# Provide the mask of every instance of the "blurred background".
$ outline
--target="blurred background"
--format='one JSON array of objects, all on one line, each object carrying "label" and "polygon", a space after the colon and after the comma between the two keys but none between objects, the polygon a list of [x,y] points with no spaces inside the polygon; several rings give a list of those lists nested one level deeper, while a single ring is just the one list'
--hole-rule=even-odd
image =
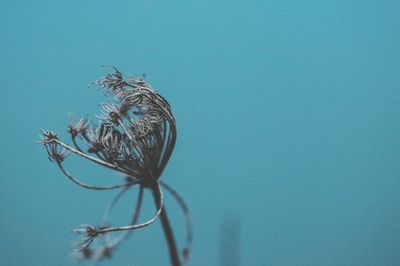
[{"label": "blurred background", "polygon": [[[1,82],[0,201],[0,265],[72,265],[76,263],[70,256],[73,241],[78,239],[71,231],[78,224],[100,222],[104,208],[115,192],[86,191],[67,180],[53,163],[48,162],[43,146],[34,144],[41,128],[53,129],[65,140],[68,112],[81,116],[98,114],[98,104],[107,100],[103,93],[86,85],[110,71],[100,65],[112,64],[128,75],[146,75],[146,80],[170,102],[178,123],[178,141],[170,162],[162,177],[185,197],[193,215],[195,237],[190,265],[364,265],[400,265],[400,1],[310,1],[155,1],[4,1],[0,1],[0,78]],[[170,265],[160,222],[139,230],[117,251],[112,259],[96,265]],[[107,184],[114,183],[116,174],[72,156],[68,161],[70,170],[82,179]],[[171,197],[167,197],[166,204],[175,232],[178,245],[182,246],[185,235],[182,213]],[[132,212],[136,192],[132,191],[118,206],[114,214],[116,223],[123,224]],[[147,195],[143,219],[155,213],[151,198]]]}]

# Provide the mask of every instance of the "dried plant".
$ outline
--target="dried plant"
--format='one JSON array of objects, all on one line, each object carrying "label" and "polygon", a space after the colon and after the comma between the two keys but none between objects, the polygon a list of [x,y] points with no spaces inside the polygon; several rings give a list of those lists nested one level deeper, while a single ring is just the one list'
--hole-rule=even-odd
[{"label": "dried plant", "polygon": [[[63,174],[73,182],[86,189],[99,190],[109,190],[116,189],[120,190],[106,210],[105,217],[106,222],[113,207],[127,190],[135,186],[139,188],[137,200],[130,223],[124,226],[112,226],[105,223],[99,226],[83,224],[73,229],[76,233],[82,235],[82,239],[77,245],[75,251],[80,258],[87,259],[98,259],[109,258],[120,244],[135,230],[149,225],[159,218],[161,222],[168,246],[172,265],[180,265],[188,261],[192,238],[191,219],[187,205],[181,196],[169,185],[160,179],[174,148],[177,133],[175,120],[168,102],[141,78],[133,77],[124,78],[121,72],[113,66],[114,72],[90,84],[99,86],[112,98],[111,102],[100,104],[99,126],[93,126],[88,118],[82,118],[77,121],[70,119],[67,131],[71,137],[72,145],[67,144],[59,139],[56,133],[46,130],[42,130],[41,141],[47,152],[49,160],[56,163]],[[67,171],[63,164],[68,155],[74,154],[90,161],[113,170],[125,176],[125,181],[119,184],[107,186],[100,186],[84,183]],[[173,234],[164,205],[162,187],[176,199],[184,214],[187,226],[186,244],[179,256]],[[138,222],[145,189],[152,193],[156,206],[156,215],[142,224]],[[102,241],[97,240],[97,246],[91,244],[100,237]],[[113,232],[124,232],[116,236]]]}]

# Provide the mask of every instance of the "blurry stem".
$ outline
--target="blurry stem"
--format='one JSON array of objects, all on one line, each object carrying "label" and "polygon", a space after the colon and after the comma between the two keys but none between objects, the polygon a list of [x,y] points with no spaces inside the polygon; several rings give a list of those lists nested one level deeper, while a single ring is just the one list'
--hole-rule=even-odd
[{"label": "blurry stem", "polygon": [[[173,233],[172,229],[170,225],[165,206],[161,212],[159,217],[161,221],[164,233],[167,243],[169,251],[170,258],[171,264],[173,266],[179,266],[181,265]],[[160,201],[159,196],[160,198],[159,189],[155,188],[151,188],[153,195],[154,200],[157,208]],[[155,185],[158,186],[157,182]]]}]

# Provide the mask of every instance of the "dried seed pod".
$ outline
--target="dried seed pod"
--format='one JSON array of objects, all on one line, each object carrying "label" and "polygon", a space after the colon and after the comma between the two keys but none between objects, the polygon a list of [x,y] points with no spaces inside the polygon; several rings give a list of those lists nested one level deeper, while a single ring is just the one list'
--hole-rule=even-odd
[{"label": "dried seed pod", "polygon": [[[56,162],[62,173],[79,186],[89,189],[99,190],[122,189],[113,200],[107,214],[127,190],[134,186],[138,185],[140,189],[137,203],[131,223],[125,226],[113,226],[105,225],[96,227],[91,225],[82,225],[73,230],[84,237],[78,244],[77,251],[81,258],[95,259],[110,258],[113,251],[126,237],[119,238],[115,241],[110,240],[112,232],[125,232],[127,236],[133,230],[150,225],[160,216],[167,239],[172,265],[181,265],[174,242],[174,237],[165,212],[162,187],[174,197],[184,212],[188,226],[187,244],[183,251],[183,262],[189,257],[190,244],[192,240],[191,219],[187,206],[182,197],[168,185],[159,180],[175,146],[176,138],[176,127],[175,120],[168,102],[147,83],[141,78],[131,77],[125,79],[120,71],[112,66],[115,71],[92,83],[105,90],[106,94],[115,96],[112,101],[100,104],[101,112],[98,126],[93,126],[87,118],[82,118],[75,122],[71,119],[68,125],[67,130],[71,137],[74,146],[68,145],[60,140],[55,132],[42,130],[42,140],[39,142],[45,146],[49,159]],[[67,171],[62,164],[67,155],[72,153],[123,174],[126,177],[124,183],[105,186],[90,185],[82,182]],[[151,191],[157,208],[156,214],[145,222],[137,223],[142,203],[144,189]],[[105,243],[96,249],[88,247],[99,237],[103,237]],[[80,142],[75,138],[79,136]]]}]

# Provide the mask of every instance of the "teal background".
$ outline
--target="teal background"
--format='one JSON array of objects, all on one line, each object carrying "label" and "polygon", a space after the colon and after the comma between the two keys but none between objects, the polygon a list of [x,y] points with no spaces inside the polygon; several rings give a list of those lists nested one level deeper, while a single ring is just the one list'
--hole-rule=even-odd
[{"label": "teal background", "polygon": [[[1,82],[0,201],[0,265],[71,265],[71,242],[77,238],[70,230],[79,224],[100,222],[103,209],[114,193],[86,191],[68,181],[56,167],[48,161],[43,146],[33,144],[42,128],[55,130],[64,140],[68,113],[96,115],[98,103],[107,100],[96,88],[87,88],[87,84],[108,72],[101,64],[113,64],[126,74],[146,74],[146,78],[171,104],[178,123],[178,143],[163,178],[185,197],[193,213],[195,235],[191,265],[227,265],[232,257],[235,265],[400,265],[400,1],[310,1],[154,1],[4,1],[0,3],[0,78]],[[159,222],[136,232],[111,259],[97,265],[168,265],[168,256]],[[113,184],[116,175],[88,162],[70,157],[70,170],[89,182]],[[180,246],[184,237],[183,218],[174,201],[167,197],[167,206]],[[122,201],[115,213],[116,223],[123,223],[133,209],[134,193]],[[155,211],[147,197],[143,219]]]}]

